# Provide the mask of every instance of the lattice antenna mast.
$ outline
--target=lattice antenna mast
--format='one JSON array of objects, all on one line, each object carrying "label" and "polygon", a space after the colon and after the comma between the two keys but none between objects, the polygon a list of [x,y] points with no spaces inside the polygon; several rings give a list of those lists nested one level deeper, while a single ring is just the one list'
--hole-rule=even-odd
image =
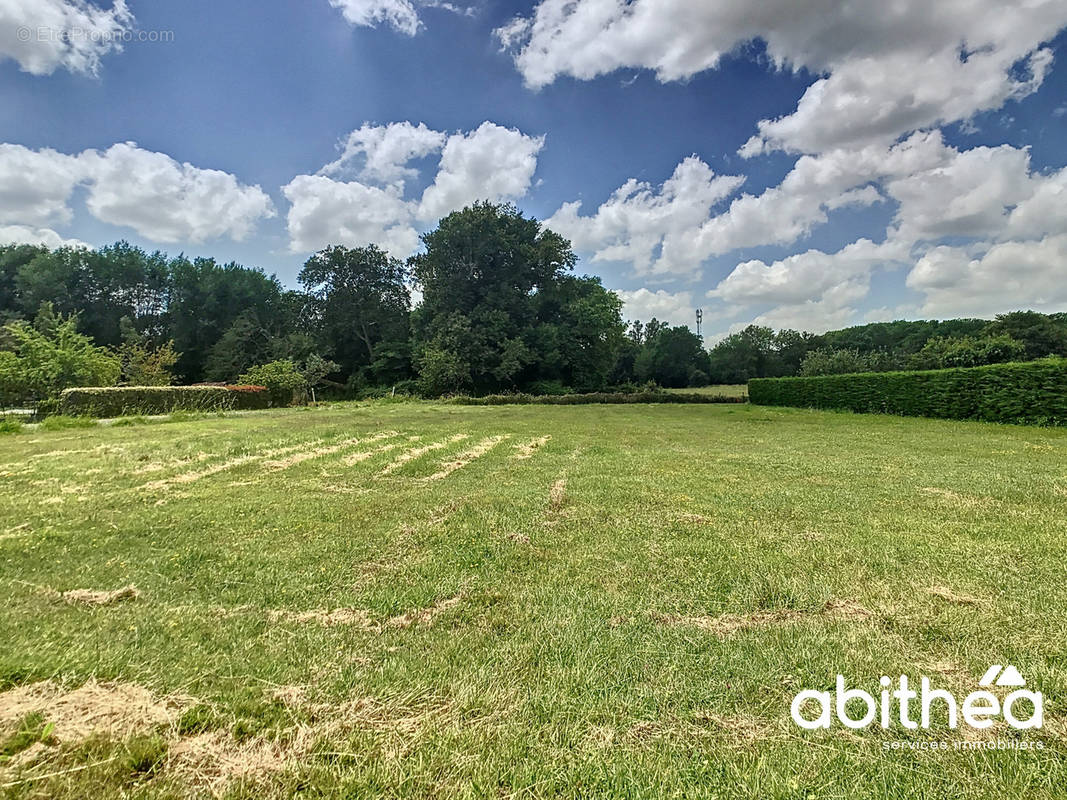
[{"label": "lattice antenna mast", "polygon": [[702,331],[703,313],[702,309],[696,309],[696,321],[697,327],[696,332],[698,337],[702,338]]}]

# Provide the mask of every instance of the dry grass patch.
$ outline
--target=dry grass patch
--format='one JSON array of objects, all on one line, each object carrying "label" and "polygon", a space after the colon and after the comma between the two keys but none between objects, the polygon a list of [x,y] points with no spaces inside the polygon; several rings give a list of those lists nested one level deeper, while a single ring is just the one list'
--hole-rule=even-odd
[{"label": "dry grass patch", "polygon": [[874,616],[872,612],[860,605],[846,600],[832,599],[816,612],[791,609],[760,610],[746,614],[733,614],[729,613],[717,616],[694,616],[653,614],[653,618],[662,624],[671,626],[694,627],[724,638],[742,631],[794,623],[802,620],[823,617],[851,620],[867,620]]},{"label": "dry grass patch", "polygon": [[400,435],[398,431],[385,431],[369,437],[356,437],[347,439],[332,445],[296,452],[283,459],[269,460],[264,463],[265,468],[275,471],[285,470],[307,461],[335,454],[344,449],[364,444],[371,444],[387,438],[392,438]]},{"label": "dry grass patch", "polygon": [[321,443],[322,439],[313,441],[244,455],[213,465],[202,470],[183,473],[172,477],[150,482],[139,488],[143,490],[167,490],[176,485],[187,485],[212,476],[222,472],[265,459],[270,459],[296,452]]},{"label": "dry grass patch", "polygon": [[0,723],[7,725],[14,723],[33,713],[41,714],[47,722],[54,725],[53,734],[60,742],[81,740],[97,733],[121,739],[131,735],[145,733],[175,723],[183,710],[193,704],[191,698],[176,695],[160,697],[145,687],[130,683],[108,682],[100,683],[91,679],[80,687],[68,691],[52,681],[47,681],[17,686],[0,694]]},{"label": "dry grass patch", "polygon": [[565,475],[555,481],[550,489],[549,496],[549,506],[551,511],[558,511],[563,505],[566,499],[567,479]]},{"label": "dry grass patch", "polygon": [[514,448],[516,452],[512,458],[516,460],[525,460],[530,458],[553,437],[547,434],[546,436],[538,437],[527,442],[516,444]]},{"label": "dry grass patch", "polygon": [[487,454],[511,436],[506,434],[487,438],[460,454],[455,460],[442,462],[439,471],[426,478],[427,481],[435,481],[447,477],[454,472],[465,467],[475,460]]},{"label": "dry grass patch", "polygon": [[285,736],[272,740],[259,737],[238,743],[228,732],[213,731],[178,740],[169,745],[165,771],[187,785],[216,796],[223,794],[234,781],[257,782],[272,774],[276,774],[297,766],[309,752],[314,740],[314,733],[309,727],[299,726],[286,732]]},{"label": "dry grass patch", "polygon": [[365,461],[375,456],[395,449],[399,447],[400,443],[395,442],[385,444],[370,450],[355,453],[344,458],[343,462],[345,466],[353,466],[358,463]]},{"label": "dry grass patch", "polygon": [[932,596],[952,604],[965,605],[977,605],[985,602],[983,599],[965,594],[959,593],[943,585],[937,585],[927,589],[927,592]]},{"label": "dry grass patch", "polygon": [[947,489],[932,487],[923,487],[919,491],[943,501],[952,506],[962,508],[987,508],[996,505],[996,499],[986,496],[965,495]]},{"label": "dry grass patch", "polygon": [[132,584],[121,588],[109,591],[103,590],[75,589],[60,593],[63,600],[76,605],[101,606],[110,605],[139,598],[142,593]]},{"label": "dry grass patch", "polygon": [[469,434],[456,434],[446,439],[413,448],[400,454],[396,459],[388,464],[379,474],[383,476],[389,475],[407,464],[431,452],[443,449],[455,443],[469,438]]},{"label": "dry grass patch", "polygon": [[268,612],[268,617],[273,621],[303,624],[319,624],[327,627],[334,626],[347,626],[360,628],[369,631],[378,631],[380,626],[375,622],[370,612],[364,609],[352,608],[338,608],[333,610],[315,609],[300,612],[284,610],[272,610]]},{"label": "dry grass patch", "polygon": [[430,606],[425,608],[409,611],[391,618],[385,622],[385,627],[392,628],[405,629],[418,624],[431,624],[437,616],[459,605],[463,599],[463,595],[456,595],[449,598],[441,600]]}]

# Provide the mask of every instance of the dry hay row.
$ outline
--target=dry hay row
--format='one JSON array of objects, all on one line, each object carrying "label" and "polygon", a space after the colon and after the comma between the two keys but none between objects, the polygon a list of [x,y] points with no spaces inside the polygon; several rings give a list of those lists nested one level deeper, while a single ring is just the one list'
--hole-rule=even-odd
[{"label": "dry hay row", "polygon": [[486,455],[504,441],[510,438],[509,433],[486,438],[462,453],[453,460],[441,462],[439,471],[429,476],[424,480],[431,481],[440,480],[465,467],[475,460]]},{"label": "dry hay row", "polygon": [[411,462],[431,452],[443,449],[451,445],[469,438],[469,434],[456,434],[448,438],[410,449],[399,455],[380,472],[378,476],[386,476],[392,473]]},{"label": "dry hay row", "polygon": [[384,439],[397,437],[401,434],[396,431],[385,431],[369,437],[353,437],[331,445],[308,450],[298,451],[283,459],[265,461],[264,466],[272,471],[281,471],[297,465],[306,461],[335,454],[345,449],[365,444],[372,444]]}]

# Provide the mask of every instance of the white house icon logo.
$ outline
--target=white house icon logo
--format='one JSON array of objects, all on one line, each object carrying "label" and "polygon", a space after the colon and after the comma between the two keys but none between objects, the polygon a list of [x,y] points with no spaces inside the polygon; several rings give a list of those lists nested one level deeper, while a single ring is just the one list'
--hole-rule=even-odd
[{"label": "white house icon logo", "polygon": [[1006,687],[1018,687],[1025,686],[1026,682],[1015,666],[1009,665],[1006,669],[1000,665],[993,665],[988,669],[979,682],[979,685],[985,687],[993,686]]},{"label": "white house icon logo", "polygon": [[[987,669],[978,683],[983,688],[969,694],[961,702],[948,690],[934,687],[927,676],[921,676],[917,689],[912,687],[906,675],[900,675],[897,683],[884,674],[879,681],[881,689],[877,697],[862,689],[848,688],[844,675],[836,675],[835,691],[801,690],[791,703],[791,717],[798,726],[807,730],[831,727],[835,716],[838,723],[854,730],[866,728],[877,722],[885,730],[897,725],[910,730],[931,728],[934,710],[938,709],[946,717],[949,729],[956,729],[961,722],[974,729],[987,729],[994,725],[998,717],[1015,729],[1040,729],[1043,725],[1043,694],[1025,689],[1026,681],[1016,667],[996,664]],[[993,692],[994,687],[1014,689],[1002,698]]]}]

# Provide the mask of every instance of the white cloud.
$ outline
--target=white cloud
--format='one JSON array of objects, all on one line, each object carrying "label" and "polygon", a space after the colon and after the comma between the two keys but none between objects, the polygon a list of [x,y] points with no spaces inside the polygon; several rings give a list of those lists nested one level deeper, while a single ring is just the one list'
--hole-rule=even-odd
[{"label": "white cloud", "polygon": [[50,228],[38,228],[20,225],[0,226],[0,245],[9,244],[20,244],[43,245],[52,250],[64,246],[93,248],[87,243],[76,239],[66,238]]},{"label": "white cloud", "polygon": [[165,154],[140,149],[133,142],[114,145],[102,153],[89,149],[78,158],[86,167],[88,191],[86,205],[92,215],[103,222],[132,228],[145,237],[160,242],[198,242],[226,235],[239,241],[246,237],[260,219],[275,216],[271,200],[259,187],[241,184],[232,174],[217,170],[199,168],[187,163],[180,163]]},{"label": "white cloud", "polygon": [[424,220],[433,220],[482,198],[495,201],[520,198],[526,194],[537,165],[537,157],[544,144],[544,137],[530,137],[515,129],[506,128],[487,121],[473,132],[450,135],[444,145],[438,172],[432,184],[424,192],[417,216]]},{"label": "white cloud", "polygon": [[741,306],[768,304],[794,306],[817,302],[827,307],[841,308],[843,303],[862,298],[867,293],[871,273],[878,268],[896,265],[908,258],[908,248],[893,242],[877,244],[863,238],[832,254],[816,250],[795,254],[770,264],[756,259],[741,263],[709,293],[708,297]]},{"label": "white cloud", "polygon": [[112,6],[106,9],[82,0],[1,0],[0,5],[0,61],[9,58],[17,62],[23,71],[36,75],[49,75],[61,67],[75,73],[97,74],[102,57],[112,51],[121,51],[122,36],[130,31],[134,19],[123,0],[115,0]]},{"label": "white cloud", "polygon": [[[309,252],[335,242],[352,246],[374,243],[401,259],[413,253],[419,244],[418,231],[446,214],[479,200],[497,201],[520,198],[527,194],[544,140],[485,121],[475,131],[448,134],[405,122],[380,126],[365,124],[346,138],[341,157],[314,176],[297,176],[282,190],[292,205],[287,216],[291,251]],[[419,199],[405,195],[406,183],[420,174],[409,162],[439,151],[441,155],[432,181]],[[355,172],[359,179],[344,181],[337,178],[347,172]]]},{"label": "white cloud", "polygon": [[[1032,0],[1007,12],[1000,0],[899,0],[890,4],[877,0],[719,0],[701,3],[683,0],[541,0],[532,16],[517,18],[496,32],[501,44],[515,51],[515,63],[529,86],[538,89],[565,75],[587,80],[623,68],[653,68],[661,81],[681,80],[718,65],[722,56],[755,39],[764,41],[771,60],[778,68],[805,69],[822,76],[811,85],[791,116],[760,122],[759,135],[742,150],[751,156],[773,147],[808,153],[872,143],[888,144],[910,131],[967,118],[1034,91],[1047,73],[1052,53],[1041,47],[1067,23],[1067,8],[1061,0]],[[1021,77],[1016,66],[1022,61],[1028,68]]]},{"label": "white cloud", "polygon": [[1062,311],[1067,302],[1067,282],[1064,277],[1067,260],[1067,233],[1028,242],[1014,241],[995,244],[978,253],[975,248],[935,247],[921,258],[907,277],[907,285],[925,295],[922,313],[929,316],[988,315],[1024,308],[1046,311]]},{"label": "white cloud", "polygon": [[638,320],[646,323],[653,318],[667,322],[674,326],[691,325],[695,322],[695,311],[697,307],[694,303],[692,293],[687,291],[672,293],[662,290],[653,291],[645,288],[634,290],[616,290],[616,294],[623,300],[623,317],[628,320]]},{"label": "white cloud", "polygon": [[413,36],[417,33],[420,23],[416,8],[410,0],[329,0],[331,6],[340,9],[345,19],[354,26],[375,27],[380,24],[387,24],[396,30],[409,36]]},{"label": "white cloud", "polygon": [[290,249],[295,252],[311,252],[330,244],[353,246],[375,244],[395,256],[403,258],[411,254],[418,245],[418,235],[413,226],[413,204],[404,201],[397,189],[372,187],[359,182],[339,182],[324,176],[301,175],[293,179],[282,191],[291,204],[288,214]]},{"label": "white cloud", "polygon": [[366,123],[360,128],[350,133],[343,145],[341,157],[321,169],[320,174],[334,176],[350,170],[354,161],[362,158],[363,164],[356,174],[361,178],[372,182],[391,183],[404,181],[417,176],[417,170],[407,167],[412,160],[424,157],[441,150],[446,140],[446,134],[431,130],[423,122],[417,126],[406,121],[382,126],[377,126]]},{"label": "white cloud", "polygon": [[624,261],[632,264],[637,274],[653,274],[662,276],[697,275],[706,255],[693,249],[694,234],[707,219],[715,205],[734,192],[745,179],[735,176],[716,176],[713,170],[696,156],[690,156],[679,164],[670,178],[657,190],[648,183],[630,179],[590,216],[579,216],[580,202],[566,203],[545,222],[546,226],[569,238],[576,249],[593,253],[593,261]]},{"label": "white cloud", "polygon": [[422,25],[419,15],[419,8],[436,8],[467,16],[473,13],[472,7],[463,7],[444,0],[329,0],[331,6],[341,10],[344,17],[351,24],[364,27],[376,27],[382,24],[388,25],[398,32],[410,36],[416,35]]},{"label": "white cloud", "polygon": [[898,228],[895,236],[911,242],[953,236],[992,237],[1002,230],[1007,221],[1007,210],[1029,198],[1035,190],[1029,171],[1029,152],[1002,145],[996,148],[981,147],[958,153],[953,151],[950,161],[931,169],[921,170],[887,183],[887,191],[900,205],[895,221]]},{"label": "white cloud", "polygon": [[47,149],[36,151],[15,144],[0,144],[0,223],[17,223],[33,226],[69,222],[72,213],[67,203],[74,188],[84,178],[84,169],[78,158]]},{"label": "white cloud", "polygon": [[222,236],[243,239],[260,219],[274,215],[270,198],[257,186],[242,185],[229,173],[181,164],[164,154],[143,150],[132,143],[117,144],[102,153],[91,149],[73,156],[46,149],[35,151],[18,145],[0,144],[0,222],[32,227],[70,222],[73,213],[68,203],[76,187],[83,186],[87,188],[86,207],[96,219],[111,224],[130,227],[149,239],[160,242],[199,241]]}]

